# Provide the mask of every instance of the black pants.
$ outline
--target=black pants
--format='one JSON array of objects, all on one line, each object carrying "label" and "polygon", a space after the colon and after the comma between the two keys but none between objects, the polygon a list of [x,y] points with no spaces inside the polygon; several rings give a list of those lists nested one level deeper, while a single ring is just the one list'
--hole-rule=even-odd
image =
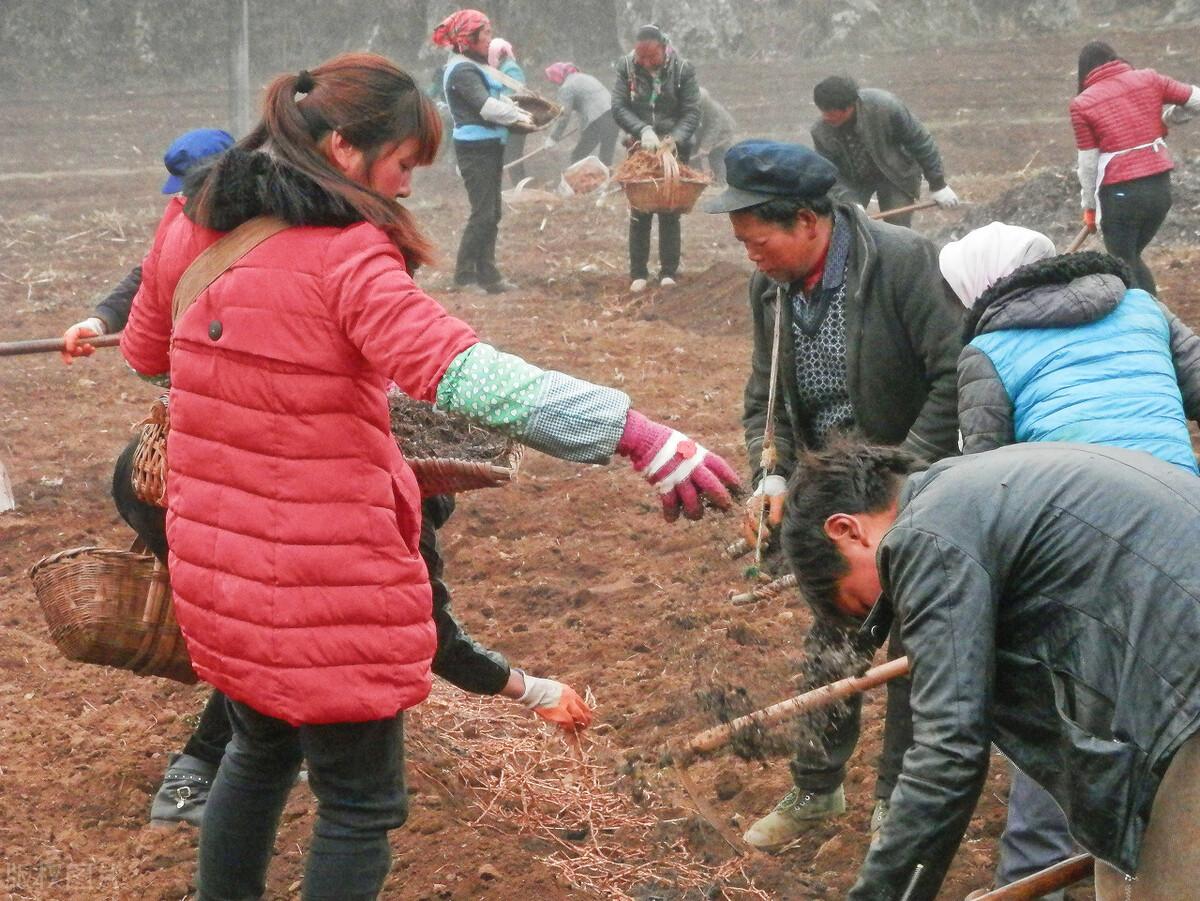
[{"label": "black pants", "polygon": [[[805,792],[828,793],[844,782],[848,762],[856,747],[860,732],[862,695],[854,695],[844,703],[836,705],[823,716],[813,716],[801,729],[799,745],[791,766],[794,784]],[[882,754],[877,770],[875,795],[879,800],[890,797],[902,769],[903,756],[914,740],[910,703],[911,679],[906,676],[888,681]],[[843,634],[816,624],[805,639],[806,666],[805,675],[806,688],[813,688],[848,675],[846,664],[856,659],[870,660],[874,647],[856,648],[849,644]],[[905,654],[899,640],[899,616],[889,637],[888,659],[895,659]]]},{"label": "black pants", "polygon": [[[504,147],[503,164],[507,165],[518,159],[524,155],[527,135],[521,132],[510,131]],[[510,177],[510,183],[515,185],[526,177],[525,163],[518,163],[507,170]]]},{"label": "black pants", "polygon": [[495,263],[497,235],[502,212],[501,185],[503,170],[504,146],[499,140],[467,141],[455,140],[454,145],[458,165],[469,200],[471,211],[460,241],[455,270],[455,282],[459,284],[493,284],[503,279]]},{"label": "black pants", "polygon": [[[915,203],[920,191],[920,182],[919,178],[910,184],[898,186],[885,179],[873,184],[865,185],[851,185],[850,189],[854,201],[866,207],[873,196],[877,197],[880,211],[892,210]],[[885,221],[910,228],[914,213],[910,212],[889,217]]]},{"label": "black pants", "polygon": [[[679,269],[681,250],[680,214],[666,214],[644,213],[631,210],[629,232],[630,279],[644,279],[650,277],[648,268],[650,253],[652,222],[656,215],[659,221],[659,278],[675,277]],[[680,146],[676,155],[680,164],[686,164],[690,156],[690,148]]]},{"label": "black pants", "polygon": [[318,801],[313,836],[307,855],[302,897],[307,901],[375,901],[389,872],[391,860],[388,832],[403,825],[409,812],[404,777],[403,713],[389,719],[365,722],[294,726],[263,714],[242,703],[230,701],[228,706],[234,734],[210,792],[201,831],[197,882],[199,901],[226,901],[261,897],[281,814],[303,759],[308,763],[310,788]]},{"label": "black pants", "polygon": [[612,166],[618,132],[618,128],[610,110],[591,122],[583,129],[577,142],[570,155],[570,162],[574,163],[595,152],[599,159],[607,166]]},{"label": "black pants", "polygon": [[1172,204],[1170,171],[1151,176],[1102,186],[1099,193],[1102,232],[1106,251],[1129,264],[1133,273],[1135,286],[1157,296],[1156,281],[1140,255],[1154,237],[1164,220]]}]

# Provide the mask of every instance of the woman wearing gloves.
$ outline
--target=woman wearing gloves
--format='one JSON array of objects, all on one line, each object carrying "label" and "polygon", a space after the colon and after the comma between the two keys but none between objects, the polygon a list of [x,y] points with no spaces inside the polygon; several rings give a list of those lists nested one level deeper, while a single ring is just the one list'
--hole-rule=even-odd
[{"label": "woman wearing gloves", "polygon": [[[526,76],[516,59],[512,44],[505,39],[493,37],[489,45],[488,54],[488,65],[522,85],[526,84]],[[507,165],[520,158],[525,154],[526,133],[518,131],[508,131],[503,157],[503,164]],[[524,163],[518,163],[507,169],[511,185],[517,184],[527,176]],[[502,97],[511,97],[516,91],[510,86],[504,86],[502,93]]]},{"label": "woman wearing gloves", "polygon": [[[617,76],[612,92],[612,112],[617,125],[645,150],[656,151],[665,137],[672,137],[680,164],[688,162],[700,120],[700,95],[694,69],[691,64],[678,55],[661,29],[652,24],[643,26],[636,34],[634,50],[616,63]],[[637,293],[647,288],[652,222],[655,214],[631,210],[629,236],[631,291]],[[675,287],[681,252],[680,214],[660,213],[659,218],[660,285],[665,288]]]},{"label": "woman wearing gloves", "polygon": [[595,77],[580,71],[573,63],[562,61],[546,66],[545,73],[548,80],[558,86],[558,101],[565,111],[556,123],[549,142],[551,146],[563,137],[573,114],[577,115],[580,135],[570,154],[570,162],[575,163],[594,152],[607,167],[612,165],[618,130],[611,111],[611,94]]},{"label": "woman wearing gloves", "polygon": [[[442,132],[436,111],[409,76],[378,55],[340,56],[312,70],[278,77],[267,87],[261,123],[214,166],[194,172],[195,193],[170,205],[159,226],[121,344],[127,362],[144,377],[168,377],[171,383],[166,525],[176,614],[198,675],[227,696],[234,734],[212,788],[200,840],[199,899],[261,896],[278,819],[301,761],[306,759],[318,810],[305,875],[304,898],[375,899],[391,864],[387,833],[406,819],[402,774],[403,711],[426,697],[436,642],[428,573],[419,553],[420,505],[416,480],[391,436],[385,388],[390,379],[411,397],[432,402],[561,459],[604,463],[614,452],[627,457],[659,490],[666,516],[702,516],[701,496],[724,508],[736,478],[726,462],[684,436],[633,411],[624,393],[544,370],[487,345],[416,286],[410,272],[429,258],[431,247],[397,198],[409,195],[412,170],[433,160]],[[171,296],[194,260],[225,233],[267,214],[288,225],[234,261],[173,323]]]},{"label": "woman wearing gloves", "polygon": [[1131,267],[1135,286],[1157,296],[1156,282],[1140,255],[1158,231],[1171,205],[1170,172],[1174,165],[1165,143],[1164,106],[1181,106],[1188,112],[1200,112],[1200,88],[1181,83],[1150,69],[1135,69],[1104,42],[1092,41],[1081,49],[1078,64],[1078,94],[1070,103],[1069,112],[1078,151],[1078,171],[1085,225],[1092,230],[1101,227],[1106,249]]},{"label": "woman wearing gloves", "polygon": [[432,43],[452,50],[443,73],[444,90],[454,124],[453,135],[455,154],[471,208],[470,216],[461,238],[456,261],[454,280],[456,286],[477,285],[484,293],[495,294],[510,290],[515,286],[503,278],[495,262],[498,228],[502,213],[501,190],[506,143],[511,125],[532,126],[532,118],[506,95],[504,86],[488,69],[488,56],[493,37],[491,24],[485,15],[477,10],[465,9],[451,14],[433,32]]}]

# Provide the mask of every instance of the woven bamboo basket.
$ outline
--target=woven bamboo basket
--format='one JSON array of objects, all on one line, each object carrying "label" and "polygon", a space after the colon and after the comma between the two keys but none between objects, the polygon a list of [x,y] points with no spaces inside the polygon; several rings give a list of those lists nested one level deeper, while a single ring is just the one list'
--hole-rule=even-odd
[{"label": "woven bamboo basket", "polygon": [[555,102],[542,97],[531,92],[519,92],[511,96],[512,101],[532,116],[534,124],[532,128],[515,125],[507,127],[512,131],[527,133],[543,130],[563,113],[563,107]]},{"label": "woven bamboo basket", "polygon": [[521,461],[523,449],[521,445],[509,442],[500,463],[463,460],[450,458],[407,458],[408,462],[416,477],[423,497],[444,494],[450,494],[479,489],[506,485],[516,477]]},{"label": "woven bamboo basket", "polygon": [[166,507],[166,445],[169,423],[167,395],[163,395],[154,404],[148,417],[133,428],[140,429],[140,438],[132,463],[132,482],[135,493],[139,499],[146,503],[162,507]]},{"label": "woven bamboo basket", "polygon": [[672,153],[662,153],[663,178],[641,179],[622,181],[621,185],[631,208],[640,212],[680,214],[690,212],[709,183],[706,179],[687,178],[680,175],[678,162]]},{"label": "woven bamboo basket", "polygon": [[144,675],[154,675],[189,684],[196,682],[182,634],[175,619],[167,571],[153,556],[136,549],[126,551],[94,547],[82,547],[61,551],[43,558],[30,569],[30,577],[55,645],[70,660],[120,668]]}]

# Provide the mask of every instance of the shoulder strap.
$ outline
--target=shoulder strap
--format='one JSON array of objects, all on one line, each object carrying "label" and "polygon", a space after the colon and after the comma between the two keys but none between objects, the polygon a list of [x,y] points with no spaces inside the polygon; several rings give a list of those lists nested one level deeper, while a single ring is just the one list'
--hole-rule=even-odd
[{"label": "shoulder strap", "polygon": [[290,227],[288,223],[275,216],[259,216],[248,220],[223,236],[197,256],[184,272],[177,285],[173,296],[172,307],[173,322],[177,322],[200,294],[241,258],[271,236]]}]

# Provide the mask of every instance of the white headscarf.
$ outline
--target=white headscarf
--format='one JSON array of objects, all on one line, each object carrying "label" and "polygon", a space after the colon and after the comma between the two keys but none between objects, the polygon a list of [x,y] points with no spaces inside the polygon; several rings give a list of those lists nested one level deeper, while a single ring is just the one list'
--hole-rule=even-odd
[{"label": "white headscarf", "polygon": [[1023,265],[1056,255],[1057,251],[1049,238],[1037,231],[996,221],[969,233],[961,239],[948,244],[940,251],[939,262],[941,273],[965,307],[971,308],[979,297],[991,286]]},{"label": "white headscarf", "polygon": [[507,56],[515,60],[515,55],[511,43],[504,39],[496,37],[490,41],[488,52],[488,64],[494,68],[498,68],[502,60]]}]

